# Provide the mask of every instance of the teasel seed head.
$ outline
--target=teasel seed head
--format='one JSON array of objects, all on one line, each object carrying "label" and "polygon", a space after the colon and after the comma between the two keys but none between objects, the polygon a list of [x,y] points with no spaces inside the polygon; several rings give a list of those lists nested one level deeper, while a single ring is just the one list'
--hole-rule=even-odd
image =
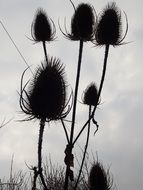
[{"label": "teasel seed head", "polygon": [[113,185],[113,180],[110,176],[109,171],[109,169],[106,171],[101,163],[97,162],[95,163],[94,163],[90,171],[89,178],[89,190],[111,190],[111,189]]},{"label": "teasel seed head", "polygon": [[49,42],[55,39],[55,35],[56,31],[54,23],[47,15],[45,11],[43,9],[39,8],[36,13],[35,16],[34,20],[31,26],[31,33],[32,37],[35,42]]},{"label": "teasel seed head", "polygon": [[95,11],[93,7],[89,4],[81,3],[81,5],[80,3],[76,9],[75,7],[75,12],[73,16],[72,15],[71,24],[71,33],[69,33],[65,34],[66,37],[72,40],[79,41],[77,40],[88,41],[92,41],[94,37],[95,25]]},{"label": "teasel seed head", "polygon": [[97,102],[98,93],[97,88],[95,84],[95,83],[92,82],[91,84],[87,86],[86,91],[85,89],[83,96],[84,94],[83,99],[83,103],[88,105],[91,106],[95,106],[100,103]]},{"label": "teasel seed head", "polygon": [[[64,68],[59,59],[51,57],[52,58],[48,58],[48,62],[45,61],[37,70],[35,75],[32,81],[30,82],[28,90],[26,90],[27,83],[24,87],[21,87],[20,105],[23,112],[29,115],[28,119],[26,120],[30,120],[35,118],[40,119],[47,121],[56,120],[64,118],[69,112],[69,110],[65,111],[66,105],[67,107],[66,100],[66,83],[64,77]],[[23,78],[23,76],[21,80],[22,82]]]},{"label": "teasel seed head", "polygon": [[122,25],[121,12],[116,5],[115,2],[111,2],[113,3],[109,3],[103,11],[99,18],[95,34],[96,42],[96,44],[101,46],[104,45],[111,45],[115,46],[123,44],[123,41],[126,36],[128,30],[128,26],[127,17],[125,13],[127,25],[125,34],[124,35],[123,37],[122,32]]}]

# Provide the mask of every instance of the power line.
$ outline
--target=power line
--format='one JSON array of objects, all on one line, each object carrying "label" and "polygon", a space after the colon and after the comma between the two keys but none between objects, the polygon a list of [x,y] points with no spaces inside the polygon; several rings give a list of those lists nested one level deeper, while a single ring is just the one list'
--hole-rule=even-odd
[{"label": "power line", "polygon": [[30,70],[32,74],[33,74],[33,73],[29,65],[20,51],[13,39],[9,33],[4,25],[0,19],[0,23],[7,35],[14,46],[22,59],[27,66],[27,68],[28,66]]}]

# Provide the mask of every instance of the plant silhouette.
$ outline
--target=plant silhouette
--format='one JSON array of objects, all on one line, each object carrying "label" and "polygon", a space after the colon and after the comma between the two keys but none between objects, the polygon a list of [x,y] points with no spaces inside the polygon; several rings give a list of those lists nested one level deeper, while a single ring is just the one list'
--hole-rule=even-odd
[{"label": "plant silhouette", "polygon": [[[73,169],[74,165],[74,161],[73,148],[82,134],[85,128],[87,128],[87,133],[86,144],[84,148],[79,173],[74,186],[74,190],[78,188],[79,183],[89,142],[91,124],[96,126],[95,134],[100,127],[95,119],[95,112],[101,101],[101,94],[103,87],[107,67],[107,63],[109,52],[109,46],[118,46],[124,44],[123,40],[125,39],[128,29],[127,15],[124,13],[126,19],[127,25],[124,36],[122,33],[122,23],[121,12],[114,2],[109,3],[103,10],[101,14],[97,18],[96,12],[93,6],[87,3],[80,3],[77,7],[70,1],[74,9],[73,15],[71,18],[71,32],[66,31],[64,33],[60,26],[61,33],[69,40],[79,42],[78,58],[75,87],[68,100],[67,97],[67,83],[65,80],[65,74],[64,67],[60,60],[52,56],[47,55],[47,51],[46,44],[55,39],[56,28],[54,22],[49,18],[44,10],[40,8],[36,12],[34,20],[31,26],[31,33],[32,37],[35,42],[42,42],[44,54],[44,60],[33,75],[31,80],[24,84],[23,83],[24,75],[28,68],[23,73],[21,79],[20,102],[20,106],[23,112],[29,116],[24,120],[38,119],[40,126],[38,144],[38,165],[32,168],[34,173],[33,178],[33,185],[32,190],[36,189],[37,178],[40,176],[41,181],[45,190],[49,189],[47,185],[47,182],[43,175],[42,158],[42,145],[45,122],[57,121],[57,120],[61,122],[64,129],[67,142],[64,161],[66,166],[65,177],[65,181],[63,187],[64,190],[69,190],[69,181],[74,181],[74,173]],[[88,119],[84,123],[79,132],[75,134],[75,126],[77,111],[77,101],[78,91],[80,87],[80,73],[82,64],[82,60],[84,57],[83,52],[84,46],[86,42],[90,42],[96,46],[105,46],[105,50],[102,74],[101,77],[100,82],[97,86],[94,81],[87,87],[83,94],[83,104],[89,107],[87,115],[88,115]],[[91,169],[89,180],[89,189],[106,190],[111,188],[110,181],[102,165],[98,161]],[[67,116],[71,111],[71,125],[70,132],[67,131]],[[71,98],[73,100],[70,106],[69,102]]]}]

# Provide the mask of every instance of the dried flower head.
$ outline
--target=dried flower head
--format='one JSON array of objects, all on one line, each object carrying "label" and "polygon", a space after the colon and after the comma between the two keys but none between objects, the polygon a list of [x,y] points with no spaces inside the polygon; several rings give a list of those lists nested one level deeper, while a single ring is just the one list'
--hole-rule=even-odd
[{"label": "dried flower head", "polygon": [[97,88],[95,84],[96,83],[91,83],[86,89],[84,92],[83,101],[83,103],[91,106],[96,106],[97,102],[98,93]]},{"label": "dried flower head", "polygon": [[[66,83],[64,79],[64,68],[59,59],[53,58],[48,58],[48,63],[46,62],[39,67],[32,81],[31,82],[29,87],[27,91],[26,91],[25,87],[26,89],[27,84],[23,87],[21,87],[20,105],[22,110],[27,114],[29,115],[29,118],[26,120],[30,120],[35,118],[42,119],[46,121],[57,120],[62,118],[66,116],[68,112],[68,111],[64,113],[64,112],[66,105]],[[23,81],[23,76],[22,79]]]},{"label": "dried flower head", "polygon": [[[115,2],[111,2],[113,3],[108,4],[104,10],[103,11],[99,19],[98,24],[96,30],[96,35],[95,33],[96,41],[97,45],[112,45],[114,46],[122,44],[122,42],[124,39],[126,35],[128,30],[128,26],[127,17],[126,18],[127,26],[126,31],[123,37],[122,34],[122,27],[121,12],[116,5]],[[125,15],[126,17],[126,14]]]},{"label": "dried flower head", "polygon": [[35,18],[31,26],[31,34],[34,41],[38,42],[42,41],[43,42],[50,41],[54,40],[56,29],[55,31],[55,26],[52,20],[50,19],[49,18],[46,13],[43,9],[39,8],[36,13],[35,16]]},{"label": "dried flower head", "polygon": [[97,162],[94,164],[93,165],[90,171],[89,178],[89,190],[110,190],[113,185],[113,181],[109,174],[109,168],[106,172],[101,163]]},{"label": "dried flower head", "polygon": [[76,41],[80,40],[87,41],[92,41],[94,37],[95,25],[95,11],[93,7],[89,4],[82,3],[78,5],[78,6],[75,10],[75,12],[73,16],[72,15],[71,24],[71,34],[67,33],[66,36],[72,40],[76,40]]}]

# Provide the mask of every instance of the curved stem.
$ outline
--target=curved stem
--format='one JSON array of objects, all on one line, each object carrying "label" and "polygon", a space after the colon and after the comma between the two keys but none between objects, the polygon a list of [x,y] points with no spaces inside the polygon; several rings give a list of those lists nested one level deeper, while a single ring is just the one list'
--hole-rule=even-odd
[{"label": "curved stem", "polygon": [[[80,177],[82,172],[83,166],[84,163],[87,150],[89,141],[90,129],[90,121],[88,124],[87,137],[85,146],[82,160],[79,172],[77,180],[75,185],[74,190],[76,190],[77,187],[79,182]],[[91,114],[91,106],[89,106],[89,118]]]},{"label": "curved stem", "polygon": [[43,41],[43,46],[45,58],[45,59],[48,64],[48,59],[46,47],[46,43],[47,42]]},{"label": "curved stem", "polygon": [[68,144],[70,143],[67,130],[64,122],[62,118],[61,121],[61,122],[63,126],[66,137]]},{"label": "curved stem", "polygon": [[[79,50],[78,64],[77,71],[76,82],[75,86],[74,97],[73,107],[72,120],[71,126],[70,139],[69,145],[70,149],[70,154],[72,154],[72,150],[73,146],[72,147],[73,141],[74,131],[75,123],[76,111],[77,97],[78,93],[79,81],[80,76],[81,64],[82,57],[83,47],[83,41],[81,40],[80,39]],[[70,167],[70,165],[67,165],[66,170],[65,182],[64,186],[64,190],[67,190],[68,188],[68,182]]]},{"label": "curved stem", "polygon": [[96,106],[94,108],[92,115],[94,115],[94,113],[96,110],[100,97],[103,86],[104,81],[106,72],[107,62],[109,50],[109,44],[105,46],[105,52],[104,61],[102,75],[100,84],[97,98]]},{"label": "curved stem", "polygon": [[107,60],[109,52],[109,45],[106,45],[105,48],[105,53],[103,67],[102,75],[100,84],[98,93],[96,105],[93,110],[89,118],[84,125],[78,134],[73,143],[73,145],[74,145],[83,131],[90,121],[94,116],[98,103],[101,95],[101,92],[102,90],[105,77],[107,64]]},{"label": "curved stem", "polygon": [[48,190],[46,185],[42,171],[42,149],[43,135],[45,123],[45,120],[41,120],[40,123],[39,137],[38,146],[38,174],[40,175],[41,181],[43,185],[45,190]]}]

